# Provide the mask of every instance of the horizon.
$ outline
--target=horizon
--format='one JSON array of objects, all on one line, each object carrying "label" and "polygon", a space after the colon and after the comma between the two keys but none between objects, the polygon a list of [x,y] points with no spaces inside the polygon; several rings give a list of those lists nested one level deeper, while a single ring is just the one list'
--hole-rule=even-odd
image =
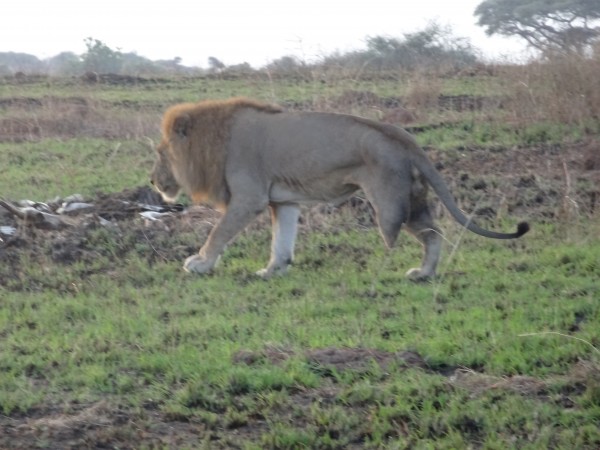
[{"label": "horizon", "polygon": [[424,30],[430,22],[451,28],[452,36],[466,38],[485,60],[522,60],[527,57],[527,47],[521,39],[486,35],[482,27],[477,26],[473,13],[480,0],[467,0],[456,5],[440,0],[421,0],[418,5],[400,5],[398,1],[384,0],[348,4],[339,0],[322,1],[306,0],[302,3],[290,0],[256,0],[252,4],[235,0],[222,0],[217,4],[200,5],[186,0],[173,0],[167,5],[148,4],[137,0],[122,2],[107,0],[100,5],[84,1],[74,4],[66,0],[56,0],[49,4],[40,0],[21,0],[4,6],[5,25],[0,30],[0,52],[26,53],[44,61],[66,51],[82,56],[86,50],[84,40],[89,37],[99,40],[112,49],[135,54],[153,61],[181,59],[184,66],[206,68],[211,55],[229,66],[246,63],[258,68],[285,56],[292,56],[310,64],[331,55],[366,49],[366,38],[376,36],[401,38],[406,34]]}]

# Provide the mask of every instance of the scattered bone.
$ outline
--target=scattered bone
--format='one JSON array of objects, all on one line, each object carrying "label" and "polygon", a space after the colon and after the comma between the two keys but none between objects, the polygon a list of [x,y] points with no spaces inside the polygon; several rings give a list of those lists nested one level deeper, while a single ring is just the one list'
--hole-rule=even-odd
[{"label": "scattered bone", "polygon": [[[114,199],[110,201],[100,198],[94,203],[86,202],[82,194],[74,194],[63,198],[57,197],[45,203],[33,201],[28,199],[17,201],[0,200],[0,215],[11,216],[37,228],[49,230],[60,230],[78,223],[88,223],[90,219],[104,227],[113,227],[117,225],[111,221],[118,216],[138,213],[148,222],[156,222],[173,215],[184,211],[184,206],[180,204],[171,205],[161,204],[160,198],[156,198],[155,192],[146,188],[134,190],[135,200]],[[10,233],[8,228],[3,228],[0,234],[8,236],[16,233],[17,229],[10,227]],[[83,216],[83,222],[72,216]],[[10,221],[7,225],[14,225]],[[101,218],[100,214],[106,216]]]},{"label": "scattered bone", "polygon": [[14,205],[4,200],[0,200],[0,205],[16,217],[23,220],[27,223],[43,229],[57,230],[62,229],[70,225],[64,219],[57,215],[41,211],[32,206],[20,207]]},{"label": "scattered bone", "polygon": [[35,202],[30,200],[22,200],[18,202],[17,203],[18,206],[24,208],[33,208],[41,212],[45,213],[52,214],[53,212],[49,205],[46,203],[39,202]]},{"label": "scattered bone", "polygon": [[172,216],[172,214],[168,212],[147,211],[145,211],[138,213],[144,218],[153,221],[159,220],[164,217],[167,216]]},{"label": "scattered bone", "polygon": [[[84,197],[80,194],[72,194],[72,195],[65,197],[63,200],[64,203],[75,203],[84,202]],[[58,203],[60,200],[60,199],[56,202]]]},{"label": "scattered bone", "polygon": [[80,202],[76,202],[70,203],[64,202],[60,208],[58,208],[56,212],[59,214],[79,213],[91,210],[94,208],[94,205],[90,203]]},{"label": "scattered bone", "polygon": [[11,226],[0,226],[0,234],[11,236],[17,232],[16,228]]}]

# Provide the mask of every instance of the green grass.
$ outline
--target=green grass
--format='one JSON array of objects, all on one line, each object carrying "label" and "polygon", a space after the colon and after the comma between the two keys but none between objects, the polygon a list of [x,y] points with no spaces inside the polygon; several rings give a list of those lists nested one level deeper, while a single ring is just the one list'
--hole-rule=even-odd
[{"label": "green grass", "polygon": [[[24,413],[41,403],[96,401],[108,397],[135,410],[152,401],[166,416],[180,420],[200,420],[215,430],[242,427],[260,415],[269,419],[257,443],[287,449],[299,445],[342,448],[354,441],[376,446],[455,448],[479,442],[490,448],[579,444],[573,448],[591,448],[600,441],[597,421],[600,417],[597,371],[582,389],[581,380],[569,378],[580,360],[600,364],[597,332],[600,316],[597,257],[600,241],[587,238],[585,245],[551,244],[552,233],[543,227],[516,247],[474,239],[466,240],[444,265],[445,277],[433,284],[412,284],[401,276],[418,254],[413,242],[407,242],[382,266],[382,249],[375,231],[300,237],[297,265],[287,277],[265,282],[250,275],[266,259],[265,235],[248,235],[230,249],[216,275],[195,278],[180,270],[180,262],[159,263],[150,268],[134,253],[125,255],[112,271],[84,276],[91,268],[49,265],[27,269],[30,290],[2,289],[0,367],[4,375],[0,388],[2,414]],[[318,371],[301,356],[305,351],[324,347],[373,348],[393,352],[412,350],[423,356],[431,369],[427,371],[392,366],[386,370],[374,365],[358,372]],[[464,367],[498,379],[523,374],[545,384],[544,392],[524,393],[506,388],[478,390],[454,384],[444,373],[452,367]],[[249,366],[233,362],[233,356],[240,350],[261,353],[267,346],[288,350],[292,356],[278,365],[265,360]],[[328,390],[332,398],[323,404],[318,399],[320,390]],[[294,404],[294,398],[315,395],[315,401]],[[551,331],[569,335],[521,335]],[[562,405],[567,396],[574,404],[566,410]],[[318,250],[328,242],[336,251]],[[356,255],[363,255],[364,261],[357,264]]]},{"label": "green grass", "polygon": [[[0,97],[12,98],[17,97],[35,98],[54,97],[64,98],[81,97],[97,101],[157,105],[186,101],[195,101],[205,98],[224,98],[234,96],[246,96],[273,101],[284,101],[297,102],[310,101],[318,97],[331,98],[348,91],[371,92],[382,97],[397,97],[406,95],[414,80],[422,81],[423,74],[411,75],[393,72],[384,78],[373,76],[362,76],[358,73],[348,78],[325,72],[321,73],[317,72],[298,79],[273,79],[265,72],[258,72],[245,78],[233,79],[207,78],[206,77],[163,79],[141,84],[125,85],[87,84],[76,79],[49,78],[37,83],[16,84],[0,83]],[[445,78],[440,81],[443,93],[447,95],[501,95],[502,91],[498,80],[492,77],[466,77],[464,78]]]},{"label": "green grass", "polygon": [[[252,275],[268,261],[269,230],[251,228],[229,247],[214,275],[199,277],[181,271],[182,259],[202,242],[195,232],[174,234],[129,222],[118,228],[95,228],[79,236],[92,256],[69,264],[53,260],[53,234],[34,249],[19,251],[0,245],[0,424],[10,431],[13,424],[46,415],[73,416],[85,405],[108,404],[108,409],[126,416],[117,431],[103,430],[106,445],[130,435],[129,445],[151,448],[143,433],[191,430],[192,438],[170,448],[418,448],[530,448],[594,449],[600,447],[600,284],[600,229],[590,218],[556,226],[536,222],[530,234],[515,242],[498,242],[460,233],[457,227],[443,222],[447,242],[438,280],[421,284],[409,282],[403,274],[420,261],[420,247],[403,232],[398,248],[388,255],[375,229],[358,227],[353,217],[341,214],[309,230],[304,225],[298,240],[296,263],[288,275],[265,282]],[[112,192],[145,184],[154,155],[142,138],[100,139],[83,137],[0,144],[0,195],[7,198],[41,200],[77,193],[92,197],[97,191]],[[297,100],[320,94],[321,82],[310,86],[287,83],[253,85],[249,82],[219,80],[203,86],[200,81],[134,89],[94,87],[89,95],[106,100],[130,99],[146,104],[188,99],[201,85],[210,96],[248,95]],[[435,129],[419,134],[421,143],[454,150],[467,144],[482,147],[524,145],[575,140],[583,130],[541,123],[515,131],[506,124],[475,124]],[[310,352],[321,349],[375,349],[391,357],[385,366],[369,360],[346,367],[316,362]],[[394,355],[408,350],[421,357],[425,367],[414,366]],[[38,95],[45,87],[20,87],[22,95]],[[20,229],[23,241],[45,232]],[[51,435],[51,430],[34,445],[42,448]],[[394,89],[393,82],[382,83],[381,89]],[[54,95],[68,95],[58,87]],[[354,88],[376,89],[372,84]]]},{"label": "green grass", "polygon": [[496,149],[503,148],[510,148],[515,146],[534,147],[539,145],[558,144],[565,142],[576,142],[582,140],[592,130],[597,130],[600,124],[594,121],[578,126],[571,126],[559,123],[547,122],[524,124],[517,127],[513,124],[507,124],[497,121],[483,121],[476,116],[442,126],[431,128],[417,134],[417,140],[420,145],[433,147],[443,150],[450,150],[458,148],[471,147]]},{"label": "green grass", "polygon": [[146,180],[154,159],[154,152],[147,142],[125,140],[121,141],[81,138],[77,139],[61,140],[47,139],[40,142],[28,142],[17,145],[12,143],[0,143],[0,176],[2,180],[0,195],[15,200],[20,200],[25,198],[45,201],[55,197],[79,193],[86,196],[95,195],[98,191],[113,192],[137,185]]}]

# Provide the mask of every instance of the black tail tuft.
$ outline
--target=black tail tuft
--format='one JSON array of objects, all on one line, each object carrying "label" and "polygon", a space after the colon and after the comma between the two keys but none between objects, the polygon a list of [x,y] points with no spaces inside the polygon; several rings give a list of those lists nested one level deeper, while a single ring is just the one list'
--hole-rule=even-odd
[{"label": "black tail tuft", "polygon": [[520,222],[517,227],[517,230],[516,237],[519,237],[527,233],[530,229],[530,227],[528,223],[526,222]]}]

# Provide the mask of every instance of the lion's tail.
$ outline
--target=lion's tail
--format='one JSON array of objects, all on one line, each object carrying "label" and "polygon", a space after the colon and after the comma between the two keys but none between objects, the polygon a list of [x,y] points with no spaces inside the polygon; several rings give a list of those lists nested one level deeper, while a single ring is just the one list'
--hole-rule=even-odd
[{"label": "lion's tail", "polygon": [[520,237],[529,231],[530,227],[527,222],[522,222],[518,224],[516,232],[512,233],[505,233],[492,231],[482,228],[476,224],[460,210],[446,184],[441,176],[420,147],[417,146],[409,150],[412,162],[425,177],[446,208],[458,223],[470,231],[482,236],[495,239],[512,239]]}]

